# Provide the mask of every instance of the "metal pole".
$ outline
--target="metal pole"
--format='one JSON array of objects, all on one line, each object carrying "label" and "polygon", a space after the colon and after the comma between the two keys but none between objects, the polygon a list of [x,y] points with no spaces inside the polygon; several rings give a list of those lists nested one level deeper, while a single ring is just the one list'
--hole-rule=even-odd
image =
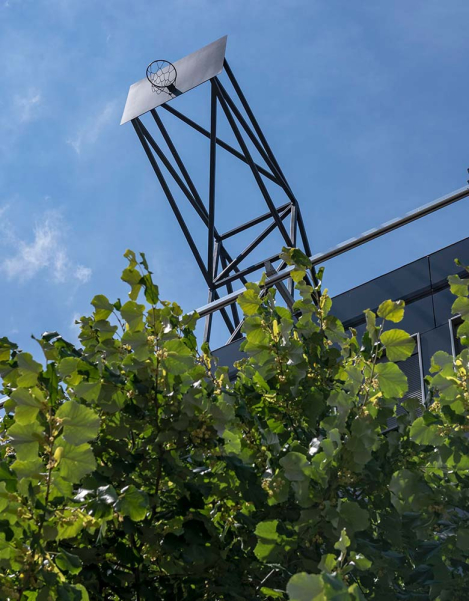
[{"label": "metal pole", "polygon": [[189,190],[179,175],[165,155],[163,151],[153,138],[141,121],[137,118],[136,120],[139,124],[141,130],[146,139],[170,174],[178,185],[197,213],[203,222],[207,225],[207,219],[206,210],[202,203],[199,203],[197,198],[194,198]]},{"label": "metal pole", "polygon": [[245,157],[246,157],[252,172],[260,190],[277,225],[282,236],[286,242],[287,246],[291,246],[291,241],[283,223],[278,214],[262,179],[253,161],[247,146],[240,132],[218,85],[218,80],[216,77],[211,80],[215,86],[219,101]]},{"label": "metal pole", "polygon": [[216,164],[216,139],[217,117],[217,102],[216,91],[212,82],[211,93],[211,118],[210,141],[210,156],[209,179],[209,194],[208,225],[208,271],[213,287],[213,281],[215,277],[214,260],[214,230],[215,208],[215,186]]},{"label": "metal pole", "polygon": [[153,109],[151,113],[159,129],[183,176],[194,197],[197,201],[206,217],[206,225],[208,222],[207,211],[199,194],[184,164],[161,119],[157,112]]},{"label": "metal pole", "polygon": [[[225,240],[254,226],[259,224],[268,219],[272,217],[272,213],[268,212],[242,225],[232,229],[225,233],[221,235],[221,239]],[[286,208],[291,206],[290,201],[280,206],[276,209],[279,214]]]},{"label": "metal pole", "polygon": [[[275,229],[277,223],[272,222],[265,230],[239,254],[215,279],[215,284],[219,287],[224,284],[220,282],[236,267]],[[279,217],[282,221],[289,214],[291,205],[288,206],[280,215]]]},{"label": "metal pole", "polygon": [[210,280],[205,266],[187,227],[166,181],[149,147],[145,137],[140,128],[140,123],[138,118],[133,120],[132,119],[132,124],[152,166],[162,188],[167,198],[179,224],[188,243],[199,267],[208,286],[210,286]]},{"label": "metal pole", "polygon": [[[465,187],[460,189],[419,208],[411,211],[401,218],[390,221],[377,228],[368,231],[357,237],[340,244],[326,252],[312,256],[310,258],[314,266],[331,259],[370,241],[386,234],[441,209],[469,196],[469,187]],[[246,289],[242,288],[216,301],[197,309],[197,313],[202,317],[211,312],[217,311],[220,307],[225,307],[236,301],[239,296],[244,293]],[[290,267],[275,275],[266,278],[264,286],[269,287],[289,277],[294,268]]]},{"label": "metal pole", "polygon": [[[198,124],[181,113],[168,104],[161,105],[163,108],[206,137],[206,138],[210,138],[210,132],[202,127]],[[249,164],[246,158],[241,153],[219,138],[217,138],[217,144],[224,149],[243,162]],[[278,179],[265,169],[262,167],[256,164],[256,166],[260,173],[278,185],[282,186]]]}]

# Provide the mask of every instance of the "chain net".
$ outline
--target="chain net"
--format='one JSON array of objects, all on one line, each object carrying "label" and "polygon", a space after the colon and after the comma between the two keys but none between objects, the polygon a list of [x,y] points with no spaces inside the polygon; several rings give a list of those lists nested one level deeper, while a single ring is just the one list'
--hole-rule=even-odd
[{"label": "chain net", "polygon": [[177,75],[174,65],[168,61],[164,60],[155,60],[147,68],[146,74],[149,82],[151,83],[153,92],[160,93],[175,84]]}]

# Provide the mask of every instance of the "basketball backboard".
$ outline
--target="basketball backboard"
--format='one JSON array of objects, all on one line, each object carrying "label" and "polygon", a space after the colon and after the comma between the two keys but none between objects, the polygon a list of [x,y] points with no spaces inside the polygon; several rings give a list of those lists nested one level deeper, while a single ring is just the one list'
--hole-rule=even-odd
[{"label": "basketball backboard", "polygon": [[121,125],[167,102],[175,97],[192,89],[219,74],[223,69],[226,47],[227,35],[218,40],[173,63],[177,73],[176,85],[170,89],[163,89],[160,94],[155,94],[150,83],[146,77],[130,86],[129,92],[121,121]]}]

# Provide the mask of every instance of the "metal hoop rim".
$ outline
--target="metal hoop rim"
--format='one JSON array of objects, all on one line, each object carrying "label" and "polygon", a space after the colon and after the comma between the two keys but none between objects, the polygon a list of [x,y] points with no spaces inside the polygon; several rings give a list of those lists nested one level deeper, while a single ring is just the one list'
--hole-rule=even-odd
[{"label": "metal hoop rim", "polygon": [[[174,85],[176,81],[177,77],[177,71],[174,65],[169,61],[165,59],[157,59],[153,61],[147,66],[146,73],[146,75],[147,79],[153,87],[160,89],[163,89],[168,88]],[[152,65],[157,62],[161,62],[165,63],[174,69],[174,79],[172,83],[168,85],[160,85],[156,84],[150,79],[149,74],[149,70]]]}]

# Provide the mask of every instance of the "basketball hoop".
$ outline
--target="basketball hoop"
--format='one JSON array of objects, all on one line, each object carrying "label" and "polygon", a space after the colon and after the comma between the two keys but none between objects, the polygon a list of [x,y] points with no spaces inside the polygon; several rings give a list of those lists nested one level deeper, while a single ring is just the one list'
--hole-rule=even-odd
[{"label": "basketball hoop", "polygon": [[159,94],[163,91],[171,92],[171,88],[176,83],[177,73],[176,69],[173,64],[165,60],[156,60],[148,65],[146,72],[146,76],[152,87],[152,91]]}]

